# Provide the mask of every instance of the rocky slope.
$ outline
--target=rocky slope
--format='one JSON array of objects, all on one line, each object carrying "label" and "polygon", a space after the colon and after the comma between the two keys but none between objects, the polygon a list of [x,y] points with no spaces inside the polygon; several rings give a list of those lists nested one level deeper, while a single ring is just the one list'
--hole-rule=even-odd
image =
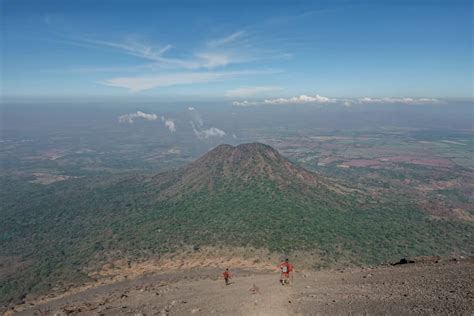
[{"label": "rocky slope", "polygon": [[8,313],[19,315],[187,315],[316,315],[376,314],[395,315],[440,315],[453,314],[468,315],[474,312],[473,304],[474,292],[472,288],[474,262],[473,258],[459,259],[424,258],[409,264],[359,269],[329,270],[316,272],[300,270],[296,267],[292,286],[281,286],[278,281],[279,275],[277,271],[266,271],[231,269],[234,273],[231,285],[225,286],[220,276],[222,269],[212,268],[149,275],[106,285],[102,285],[80,292],[68,294],[60,298],[48,298],[16,307]]}]

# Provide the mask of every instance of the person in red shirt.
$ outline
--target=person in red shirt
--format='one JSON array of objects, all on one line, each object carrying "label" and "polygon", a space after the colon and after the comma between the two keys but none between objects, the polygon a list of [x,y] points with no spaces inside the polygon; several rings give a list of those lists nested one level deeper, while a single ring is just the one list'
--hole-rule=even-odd
[{"label": "person in red shirt", "polygon": [[281,273],[280,282],[282,285],[289,284],[290,282],[290,277],[289,279],[290,274],[291,273],[293,268],[288,259],[286,259],[280,266]]},{"label": "person in red shirt", "polygon": [[231,274],[228,268],[226,268],[226,269],[223,273],[224,281],[225,279],[225,284],[226,286],[230,284],[229,279],[231,278]]}]

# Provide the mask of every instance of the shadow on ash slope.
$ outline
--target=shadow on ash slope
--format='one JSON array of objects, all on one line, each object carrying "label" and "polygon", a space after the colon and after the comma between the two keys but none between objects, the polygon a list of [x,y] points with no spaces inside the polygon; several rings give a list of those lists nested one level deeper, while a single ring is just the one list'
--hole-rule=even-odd
[{"label": "shadow on ash slope", "polygon": [[219,278],[221,271],[215,268],[199,269],[169,273],[145,275],[132,280],[127,280],[103,285],[34,305],[25,304],[8,313],[18,315],[186,315],[276,315],[390,314],[396,315],[411,314],[474,314],[473,274],[474,258],[449,259],[429,258],[417,258],[414,263],[372,268],[358,268],[312,272],[296,270],[292,286],[280,286],[278,272],[268,272],[245,270],[234,270],[234,277],[231,285],[225,286],[223,280]]}]

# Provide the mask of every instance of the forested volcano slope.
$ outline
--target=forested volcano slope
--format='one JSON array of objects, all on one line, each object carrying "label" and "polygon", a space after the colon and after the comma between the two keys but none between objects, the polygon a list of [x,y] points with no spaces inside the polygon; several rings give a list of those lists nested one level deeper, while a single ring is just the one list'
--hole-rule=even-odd
[{"label": "forested volcano slope", "polygon": [[435,220],[420,211],[409,201],[378,201],[363,192],[342,186],[332,180],[306,170],[294,164],[267,145],[253,143],[236,146],[221,145],[184,168],[159,174],[134,174],[78,178],[42,186],[3,177],[1,194],[0,253],[2,266],[0,272],[0,298],[3,305],[22,301],[26,294],[43,292],[53,287],[63,287],[88,279],[88,272],[113,259],[141,260],[192,247],[212,246],[265,248],[283,254],[290,254],[294,251],[306,251],[316,258],[312,266],[316,268],[336,264],[372,264],[412,255],[442,255],[474,252],[471,236],[474,229],[473,223],[451,220]]}]

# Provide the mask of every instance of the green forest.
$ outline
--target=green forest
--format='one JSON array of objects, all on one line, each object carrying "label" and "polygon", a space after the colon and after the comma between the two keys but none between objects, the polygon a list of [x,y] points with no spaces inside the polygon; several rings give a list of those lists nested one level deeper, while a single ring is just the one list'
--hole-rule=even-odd
[{"label": "green forest", "polygon": [[84,267],[98,266],[118,255],[133,260],[141,260],[194,245],[220,245],[265,248],[278,253],[290,253],[294,251],[317,251],[323,255],[321,260],[313,263],[315,269],[329,267],[342,260],[357,265],[378,264],[408,256],[429,255],[444,255],[473,252],[472,236],[474,225],[466,221],[430,218],[409,202],[398,199],[379,201],[353,194],[337,194],[320,188],[312,191],[299,185],[283,186],[276,181],[257,177],[250,181],[216,179],[218,185],[211,190],[205,188],[195,192],[185,192],[172,198],[163,198],[161,192],[166,186],[158,185],[155,177],[141,174],[120,175],[82,178],[59,182],[46,186],[24,182],[10,178],[3,178],[0,200],[2,219],[0,223],[0,251],[3,255],[15,258],[24,263],[0,285],[0,299],[3,304],[20,303],[27,294],[40,294],[54,287],[64,287],[88,280]]}]

